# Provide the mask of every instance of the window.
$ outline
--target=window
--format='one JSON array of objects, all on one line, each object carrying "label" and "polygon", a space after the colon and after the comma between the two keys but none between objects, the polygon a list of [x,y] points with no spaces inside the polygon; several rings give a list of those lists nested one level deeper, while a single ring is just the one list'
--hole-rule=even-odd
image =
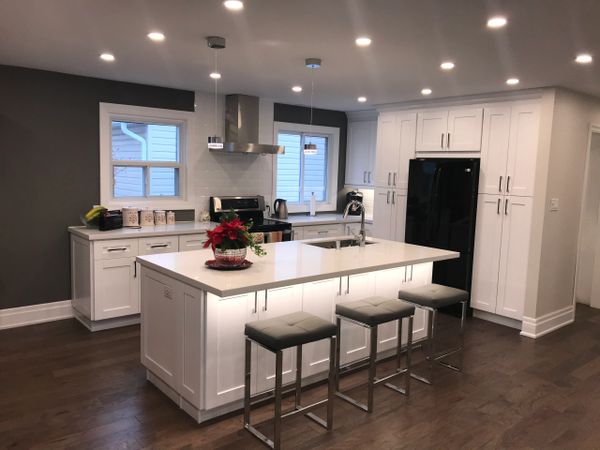
[{"label": "window", "polygon": [[101,204],[117,207],[131,204],[143,206],[185,207],[188,200],[187,196],[185,163],[188,122],[191,113],[167,110],[101,103],[100,109],[101,187]]},{"label": "window", "polygon": [[[337,170],[339,129],[335,128],[283,123],[276,123],[275,128],[277,144],[285,146],[285,154],[277,155],[276,166],[274,177],[276,198],[282,198],[288,200],[288,208],[293,212],[307,211],[309,202],[313,191],[317,200],[319,210],[335,210],[337,198]],[[313,143],[317,148],[315,153],[304,153],[304,144]]]}]

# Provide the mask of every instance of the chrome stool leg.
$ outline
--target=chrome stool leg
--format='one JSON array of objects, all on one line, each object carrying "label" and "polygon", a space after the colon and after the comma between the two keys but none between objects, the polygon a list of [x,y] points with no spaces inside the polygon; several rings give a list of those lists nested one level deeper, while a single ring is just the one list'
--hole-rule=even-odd
[{"label": "chrome stool leg", "polygon": [[368,395],[367,408],[367,412],[371,413],[373,410],[374,394],[374,390],[376,375],[377,343],[378,345],[378,326],[374,326],[370,328],[370,345],[369,366]]}]

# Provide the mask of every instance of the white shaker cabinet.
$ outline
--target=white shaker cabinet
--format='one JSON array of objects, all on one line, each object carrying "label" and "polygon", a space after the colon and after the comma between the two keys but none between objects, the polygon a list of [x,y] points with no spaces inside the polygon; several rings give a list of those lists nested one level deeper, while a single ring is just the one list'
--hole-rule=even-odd
[{"label": "white shaker cabinet", "polygon": [[416,152],[443,152],[447,151],[454,152],[477,152],[481,150],[482,127],[482,108],[454,108],[449,110],[429,111],[418,113],[416,148]]},{"label": "white shaker cabinet", "polygon": [[448,110],[441,111],[429,111],[418,114],[417,125],[416,152],[440,152],[445,150],[446,146],[446,136],[448,125]]},{"label": "white shaker cabinet", "polygon": [[375,153],[375,145],[377,129],[377,122],[373,120],[371,121],[357,121],[348,123],[348,139],[347,144],[346,163],[345,184],[352,186],[371,186],[373,182],[373,177]]},{"label": "white shaker cabinet", "polygon": [[508,155],[511,115],[511,109],[510,105],[503,105],[486,108],[484,112],[484,121],[480,164],[479,187],[479,193],[494,194],[503,194],[506,178],[506,168]]},{"label": "white shaker cabinet", "polygon": [[139,284],[137,278],[137,268],[134,256],[128,258],[108,259],[95,261],[94,266],[94,320],[100,320],[140,313]]},{"label": "white shaker cabinet", "polygon": [[403,242],[405,235],[406,210],[407,206],[407,195],[395,190],[376,188],[374,195],[373,218],[373,235],[378,238],[398,241]]}]

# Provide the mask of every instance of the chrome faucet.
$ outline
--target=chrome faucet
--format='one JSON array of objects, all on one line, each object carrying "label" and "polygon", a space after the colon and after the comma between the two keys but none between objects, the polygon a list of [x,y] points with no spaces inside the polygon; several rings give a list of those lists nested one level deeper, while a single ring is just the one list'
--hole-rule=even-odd
[{"label": "chrome faucet", "polygon": [[359,244],[360,247],[365,247],[366,240],[365,221],[365,208],[363,203],[356,200],[351,200],[346,206],[343,214],[344,220],[348,215],[350,209],[354,207],[360,209],[361,213],[361,227],[358,236],[355,235],[355,238]]}]

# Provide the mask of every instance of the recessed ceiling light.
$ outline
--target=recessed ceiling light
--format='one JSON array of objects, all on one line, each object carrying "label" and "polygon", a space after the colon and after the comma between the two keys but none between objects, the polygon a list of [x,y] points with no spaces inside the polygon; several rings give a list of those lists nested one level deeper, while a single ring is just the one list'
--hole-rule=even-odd
[{"label": "recessed ceiling light", "polygon": [[223,4],[227,9],[237,11],[242,10],[244,6],[243,2],[239,0],[227,0],[223,2]]},{"label": "recessed ceiling light", "polygon": [[357,98],[357,101],[363,103],[367,101],[367,98],[365,96],[361,96]]},{"label": "recessed ceiling light", "polygon": [[490,28],[501,28],[507,25],[507,20],[505,17],[501,16],[495,16],[490,18],[489,18],[487,22],[487,26]]},{"label": "recessed ceiling light", "polygon": [[297,93],[302,92],[302,87],[297,85],[292,87],[292,91]]},{"label": "recessed ceiling light", "polygon": [[100,56],[100,58],[104,61],[108,62],[112,62],[115,61],[115,57],[113,54],[109,53],[102,53]]},{"label": "recessed ceiling light", "polygon": [[366,37],[358,37],[355,41],[356,45],[360,47],[366,47],[370,45],[372,41],[371,40],[370,38]]},{"label": "recessed ceiling light", "polygon": [[154,31],[149,33],[148,33],[147,37],[151,40],[155,42],[161,42],[165,40],[165,36],[162,32]]},{"label": "recessed ceiling light", "polygon": [[432,89],[428,88],[425,88],[421,90],[421,94],[427,96],[431,94],[432,94]]},{"label": "recessed ceiling light", "polygon": [[216,80],[221,78],[221,74],[217,72],[213,72],[210,74],[210,78],[214,79]]},{"label": "recessed ceiling light", "polygon": [[593,62],[593,58],[590,54],[582,53],[583,54],[578,54],[575,59],[576,62],[580,64],[588,64]]},{"label": "recessed ceiling light", "polygon": [[519,83],[519,79],[517,78],[510,78],[506,80],[506,84],[509,85],[515,85]]},{"label": "recessed ceiling light", "polygon": [[455,66],[455,64],[453,62],[449,61],[444,61],[446,62],[442,62],[440,66],[442,70],[450,70],[454,68]]}]

